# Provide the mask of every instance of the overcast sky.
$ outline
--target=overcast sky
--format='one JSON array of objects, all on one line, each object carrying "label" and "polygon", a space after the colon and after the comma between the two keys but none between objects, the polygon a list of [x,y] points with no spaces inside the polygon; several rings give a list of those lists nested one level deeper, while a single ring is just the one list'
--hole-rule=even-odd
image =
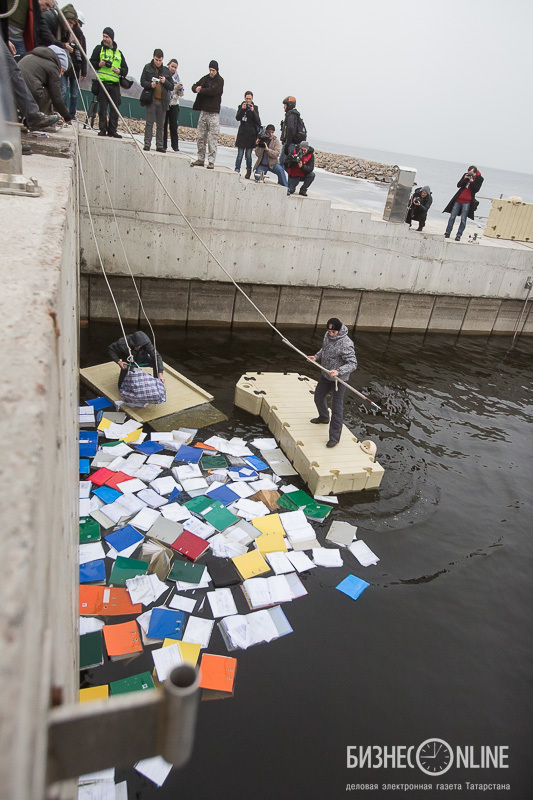
[{"label": "overcast sky", "polygon": [[154,47],[162,47],[166,60],[176,56],[188,99],[193,99],[191,84],[207,73],[210,59],[217,59],[225,85],[223,105],[236,107],[246,89],[252,89],[264,124],[272,122],[278,128],[283,114],[282,99],[289,94],[295,96],[310,138],[429,157],[533,173],[533,104],[531,99],[533,8],[532,0],[428,0],[412,3],[399,0],[309,0],[295,3],[270,0],[265,2],[206,0],[190,3],[148,3],[144,0],[79,0],[86,19],[85,32],[89,54],[101,38],[102,28],[111,25],[132,75],[139,80],[143,65],[151,59]]}]

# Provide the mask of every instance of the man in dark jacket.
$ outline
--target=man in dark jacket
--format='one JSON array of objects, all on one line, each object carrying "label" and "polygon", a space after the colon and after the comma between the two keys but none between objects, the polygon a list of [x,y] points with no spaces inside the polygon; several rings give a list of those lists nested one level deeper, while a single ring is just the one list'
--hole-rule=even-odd
[{"label": "man in dark jacket", "polygon": [[127,343],[123,336],[108,347],[108,353],[111,359],[120,366],[121,370],[118,381],[119,389],[127,373],[129,353],[130,349],[135,363],[139,366],[149,366],[153,368],[153,376],[159,378],[164,382],[163,362],[161,357],[146,334],[140,330],[127,336]]},{"label": "man in dark jacket", "polygon": [[445,238],[449,238],[451,234],[456,217],[460,214],[461,220],[455,240],[459,242],[466,225],[467,217],[474,220],[474,213],[478,206],[478,202],[475,197],[482,185],[484,180],[476,166],[472,165],[457,183],[458,190],[443,211],[443,213],[450,213],[450,217],[445,234]]},{"label": "man in dark jacket", "polygon": [[174,88],[174,83],[169,69],[163,65],[163,51],[158,48],[154,50],[152,61],[145,65],[140,80],[142,88],[147,92],[151,92],[151,100],[146,106],[146,121],[144,135],[144,151],[150,151],[154,121],[156,124],[156,146],[157,152],[165,152],[164,141],[164,130],[166,113],[169,107],[170,96]]},{"label": "man in dark jacket", "polygon": [[[317,384],[314,395],[314,399],[319,415],[310,421],[315,424],[329,424],[329,439],[326,446],[331,448],[337,445],[341,437],[343,418],[343,403],[346,387],[336,382],[337,377],[347,383],[351,373],[357,369],[357,360],[352,340],[348,338],[348,328],[337,318],[330,318],[327,323],[327,331],[324,337],[321,349],[314,355],[307,358],[312,361],[317,361],[328,370],[328,375],[322,372]],[[328,393],[332,393],[332,414],[330,423],[327,399]]]},{"label": "man in dark jacket", "polygon": [[285,116],[281,123],[281,137],[282,149],[280,157],[280,164],[284,167],[287,155],[293,151],[293,147],[297,142],[297,133],[299,122],[300,114],[296,107],[296,98],[289,96],[283,100],[283,105],[285,112]]},{"label": "man in dark jacket", "polygon": [[209,73],[192,86],[192,91],[197,94],[192,108],[200,111],[197,130],[197,161],[191,162],[191,166],[204,166],[207,148],[208,163],[207,168],[214,169],[219,134],[220,130],[219,115],[224,85],[224,81],[219,72],[218,61],[212,60],[209,65]]},{"label": "man in dark jacket", "polygon": [[[116,107],[121,105],[120,78],[127,76],[128,68],[125,58],[114,40],[114,30],[107,26],[103,31],[102,42],[94,48],[90,61]],[[99,136],[109,136],[115,138],[123,138],[117,133],[118,119],[118,112],[109,102],[107,95],[100,86],[99,96]],[[109,119],[108,116],[108,105],[109,107]]]},{"label": "man in dark jacket", "polygon": [[236,115],[236,120],[240,122],[235,142],[238,152],[235,164],[235,171],[240,173],[243,156],[245,153],[246,161],[246,173],[245,178],[250,180],[252,165],[252,151],[256,144],[257,140],[257,134],[261,126],[261,122],[258,108],[253,101],[253,92],[247,91],[244,96],[244,100],[238,109]]},{"label": "man in dark jacket", "polygon": [[26,83],[41,112],[45,114],[50,114],[53,106],[68,123],[71,119],[70,114],[63,100],[61,90],[60,77],[68,66],[67,54],[63,49],[55,45],[47,47],[38,47],[21,59],[19,67]]},{"label": "man in dark jacket", "polygon": [[417,230],[422,231],[425,225],[428,211],[432,204],[433,200],[431,193],[430,187],[426,185],[420,188],[416,189],[410,199],[406,217],[406,221],[411,229],[412,220],[418,221],[419,225]]},{"label": "man in dark jacket", "polygon": [[[14,58],[13,51],[9,49],[2,37],[0,37],[0,58],[6,66],[17,109],[26,126],[31,130],[39,130],[56,124],[61,119],[59,114],[46,115],[40,111],[24,79],[19,67]],[[23,142],[23,154],[31,154],[31,149]]]},{"label": "man in dark jacket", "polygon": [[[21,0],[11,17],[2,19],[2,26],[5,30],[5,38],[10,40],[15,47],[16,55],[20,56],[38,46],[48,46],[52,44],[60,45],[61,43],[50,31],[48,26],[43,19],[43,15],[53,7],[53,0]],[[12,0],[0,0],[0,13],[4,14],[14,6]]]},{"label": "man in dark jacket", "polygon": [[292,149],[288,153],[285,165],[288,175],[288,194],[294,193],[298,183],[303,182],[298,194],[302,196],[307,196],[307,190],[315,179],[314,168],[314,149],[310,146],[308,142],[303,142],[299,145],[292,145]]}]

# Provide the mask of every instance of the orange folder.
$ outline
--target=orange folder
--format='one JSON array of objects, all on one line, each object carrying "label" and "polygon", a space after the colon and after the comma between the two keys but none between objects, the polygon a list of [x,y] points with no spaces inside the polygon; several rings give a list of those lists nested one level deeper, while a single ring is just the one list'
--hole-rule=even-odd
[{"label": "orange folder", "polygon": [[125,656],[143,651],[139,630],[135,619],[119,624],[103,626],[103,634],[107,652],[109,657],[120,656]]},{"label": "orange folder", "polygon": [[142,613],[142,603],[132,604],[129,594],[125,588],[117,587],[108,587],[100,585],[80,585],[79,612],[81,616],[89,616],[93,615],[104,616],[139,614]]},{"label": "orange folder", "polygon": [[237,664],[237,659],[230,657],[204,653],[201,660],[200,667],[200,686],[203,690],[202,695],[202,699],[219,699],[232,696]]}]

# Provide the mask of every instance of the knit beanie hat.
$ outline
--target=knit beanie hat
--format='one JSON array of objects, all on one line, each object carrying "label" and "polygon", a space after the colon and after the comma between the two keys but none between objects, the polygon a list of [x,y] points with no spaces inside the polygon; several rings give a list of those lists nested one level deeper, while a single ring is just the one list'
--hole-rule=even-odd
[{"label": "knit beanie hat", "polygon": [[211,60],[209,64],[209,69],[215,69],[218,73],[219,67],[218,62],[215,60]]},{"label": "knit beanie hat", "polygon": [[69,66],[68,61],[68,57],[66,51],[62,48],[56,45],[50,45],[49,47],[58,57],[61,67],[66,71]]},{"label": "knit beanie hat", "polygon": [[108,35],[114,42],[114,37],[115,35],[113,29],[109,27],[107,27],[103,29],[103,34],[104,34]]},{"label": "knit beanie hat", "polygon": [[333,330],[340,331],[342,327],[342,325],[341,321],[337,318],[330,318],[327,323],[327,328]]}]

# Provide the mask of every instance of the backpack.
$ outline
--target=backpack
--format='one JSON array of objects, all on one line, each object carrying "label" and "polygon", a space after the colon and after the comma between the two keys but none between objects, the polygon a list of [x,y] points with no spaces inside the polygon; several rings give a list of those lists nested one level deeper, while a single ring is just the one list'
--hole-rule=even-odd
[{"label": "backpack", "polygon": [[302,142],[306,141],[307,137],[307,132],[305,124],[301,115],[298,115],[297,129],[294,135],[293,141],[295,144],[299,144]]}]

